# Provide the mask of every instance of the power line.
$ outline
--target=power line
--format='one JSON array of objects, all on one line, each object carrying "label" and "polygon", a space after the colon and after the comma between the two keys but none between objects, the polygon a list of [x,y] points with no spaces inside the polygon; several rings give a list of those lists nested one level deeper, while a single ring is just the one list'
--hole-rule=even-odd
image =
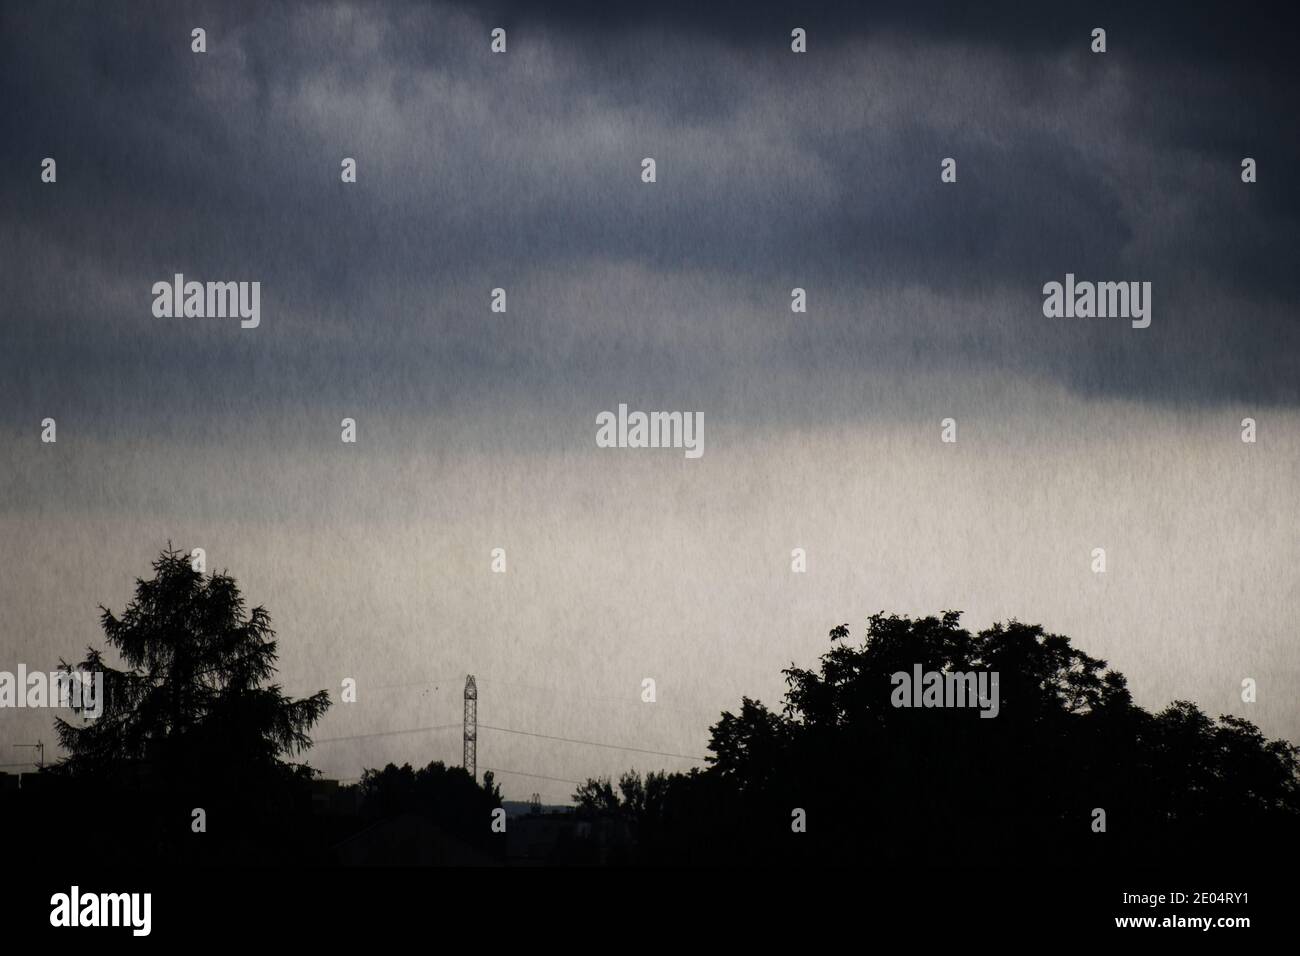
[{"label": "power line", "polygon": [[338,737],[313,739],[313,744],[319,743],[343,741],[364,739],[414,733],[438,731],[459,728],[461,724],[448,724],[442,725],[378,732]]},{"label": "power line", "polygon": [[584,781],[579,781],[570,779],[511,770],[500,768],[489,768],[485,767],[484,770],[494,773],[504,773],[551,781],[568,783],[580,786],[584,785]]},{"label": "power line", "polygon": [[[692,761],[697,763],[706,762],[708,758],[702,756],[620,745],[598,741],[560,736],[489,725],[477,725],[487,730],[585,746]],[[461,728],[464,733],[469,724],[447,724],[315,739],[312,744],[370,739],[415,733],[426,733]],[[538,774],[495,768],[494,772],[504,773],[581,786],[583,781]],[[563,693],[557,689],[540,687],[506,681],[494,681],[502,685],[523,687],[553,693]],[[395,686],[422,686],[436,682],[428,681]],[[439,679],[438,684],[445,683]]]},{"label": "power line", "polygon": [[703,762],[708,758],[700,756],[666,752],[641,748],[624,746],[592,741],[556,736],[479,724],[479,728],[496,731],[552,740],[598,747],[623,751],[641,753]]},{"label": "power line", "polygon": [[[501,727],[479,724],[480,728],[494,731],[595,747],[696,761],[706,761],[707,757],[626,746],[588,740],[564,737]],[[313,740],[313,744],[320,743],[344,741],[462,728],[462,724],[446,724],[433,726],[394,730],[328,738],[318,738]]]}]

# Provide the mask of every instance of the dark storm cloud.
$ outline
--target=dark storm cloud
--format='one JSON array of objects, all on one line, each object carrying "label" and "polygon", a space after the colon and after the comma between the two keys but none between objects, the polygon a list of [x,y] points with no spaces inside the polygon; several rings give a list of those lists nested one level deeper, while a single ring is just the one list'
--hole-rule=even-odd
[{"label": "dark storm cloud", "polygon": [[[204,545],[284,627],[286,686],[312,691],[350,673],[384,687],[403,669],[621,688],[657,673],[662,689],[714,713],[746,694],[779,700],[781,667],[823,653],[827,627],[885,608],[915,613],[965,606],[974,620],[1039,619],[1128,671],[1144,706],[1195,698],[1214,713],[1235,712],[1235,675],[1293,672],[1295,408],[1300,405],[1294,28],[1257,7],[987,4],[539,3],[0,3],[0,540],[1,659],[51,662],[99,639],[95,603],[118,608],[158,547]],[[705,458],[597,450],[592,416],[619,403],[706,413]],[[1086,278],[1152,281],[1154,323],[1043,318],[1040,287],[1071,270]],[[151,285],[179,271],[191,278],[261,280],[263,322],[153,318]],[[566,707],[538,731],[697,753],[704,723],[657,738]],[[620,770],[568,748],[510,751],[504,743],[492,762],[576,779]],[[333,776],[430,752],[403,735],[391,750],[314,751]],[[385,704],[332,710],[325,737],[416,725]],[[1261,694],[1261,727],[1295,736],[1292,698]],[[816,573],[792,587],[785,557],[796,543],[814,557]],[[48,718],[30,712],[0,744],[48,734]],[[1100,541],[1119,572],[1094,581],[1085,556]],[[487,574],[487,554],[509,547],[510,577]],[[1239,442],[1237,421],[1259,415],[1260,444]],[[962,444],[940,444],[938,422],[960,418]],[[810,54],[789,53],[789,28],[808,27]],[[510,29],[510,53],[490,55],[488,30]],[[1108,28],[1110,53],[1087,53],[1089,29]],[[1239,182],[1241,156],[1260,159],[1260,182]],[[488,313],[489,290],[508,289],[509,314]],[[58,185],[38,182],[42,157],[59,159]],[[959,159],[959,184],[938,182],[943,156]],[[359,159],[359,183],[339,183],[341,157]],[[656,185],[638,182],[642,156],[660,160]],[[810,312],[791,314],[790,287],[808,289]],[[359,420],[359,444],[338,441],[343,416]],[[38,442],[43,417],[58,418],[58,445]],[[208,54],[189,52],[192,27],[208,29]],[[538,720],[501,693],[492,707]]]},{"label": "dark storm cloud", "polygon": [[1246,10],[1229,3],[1200,0],[1173,5],[1137,4],[1114,0],[1077,5],[1026,4],[1020,0],[993,0],[975,5],[956,0],[918,0],[905,4],[859,0],[718,0],[704,5],[693,0],[658,0],[652,3],[611,3],[600,0],[558,0],[542,5],[523,0],[457,0],[457,5],[475,11],[484,21],[526,29],[560,29],[594,35],[663,28],[685,35],[704,35],[726,42],[755,44],[775,35],[783,37],[796,25],[818,32],[828,44],[887,30],[916,36],[990,45],[1018,53],[1059,52],[1073,46],[1079,28],[1107,26],[1148,57],[1231,64],[1260,64],[1295,75],[1296,67],[1292,39],[1296,22],[1295,6],[1287,3],[1259,4]]},{"label": "dark storm cloud", "polygon": [[[364,400],[410,408],[476,403],[485,391],[520,390],[540,400],[620,385],[729,393],[758,377],[884,374],[905,366],[1055,378],[1078,392],[1164,400],[1298,402],[1295,239],[1300,203],[1287,171],[1299,156],[1292,117],[1296,78],[1272,15],[1180,6],[1175,16],[1103,8],[1029,15],[1010,6],[909,5],[905,16],[858,5],[547,5],[383,5],[6,6],[0,48],[4,287],[10,343],[3,394],[15,428],[51,405],[130,416],[199,402],[219,410]],[[1087,279],[1148,279],[1156,286],[1154,327],[1147,332],[1042,319],[1039,287],[1069,270]],[[266,321],[258,331],[151,319],[149,285],[180,270],[190,277],[262,280]],[[487,291],[501,284],[530,321],[503,329],[485,323]],[[809,288],[815,311],[795,328],[776,327],[793,284]],[[512,30],[508,56],[489,55],[486,30],[499,23]],[[1112,52],[1096,58],[1085,49],[1091,25],[1108,27]],[[46,154],[60,160],[58,187],[42,187],[35,172]],[[809,28],[813,53],[788,54],[790,25]],[[1260,183],[1243,187],[1237,165],[1244,154],[1261,160]],[[339,158],[357,156],[362,174],[354,187],[338,183]],[[959,157],[960,185],[938,184],[938,159]],[[640,158],[659,160],[655,187],[637,182]],[[208,29],[209,54],[189,52],[189,29]],[[663,336],[668,315],[695,314]]]}]

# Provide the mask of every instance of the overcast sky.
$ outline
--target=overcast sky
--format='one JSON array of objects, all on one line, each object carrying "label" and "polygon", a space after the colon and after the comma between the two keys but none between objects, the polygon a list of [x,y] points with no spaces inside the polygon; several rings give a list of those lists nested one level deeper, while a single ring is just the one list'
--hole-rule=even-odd
[{"label": "overcast sky", "polygon": [[[317,730],[322,738],[459,723],[464,674],[479,675],[482,724],[676,753],[704,754],[708,723],[745,693],[779,705],[783,665],[812,665],[842,621],[859,637],[869,613],[963,611],[971,628],[1014,617],[1043,624],[1124,672],[1144,707],[1180,698],[1255,720],[1269,735],[1300,739],[1297,609],[1300,354],[1295,29],[1268,11],[1182,4],[1177,19],[1099,3],[1043,15],[1004,5],[906,5],[906,15],[865,6],[657,3],[620,15],[594,4],[321,4],[40,4],[0,7],[0,441],[0,669],[49,668],[101,641],[97,604],[120,610],[167,540],[229,570],[280,631],[282,683],[296,694],[358,680],[359,702],[335,705]],[[557,778],[500,775],[507,797],[562,801],[585,776],[691,762],[484,730],[478,765]],[[704,453],[596,448],[595,415],[618,406],[704,413]],[[1152,323],[1043,317],[1042,285],[1065,278],[1152,282]],[[180,272],[191,280],[259,280],[262,320],[154,318],[151,286]],[[364,765],[461,759],[454,730],[320,743],[309,759],[329,775],[354,779]],[[51,714],[0,710],[0,764],[25,756],[8,744],[53,738]],[[489,32],[507,29],[508,53],[490,53]],[[1091,29],[1107,28],[1107,53],[1090,53]],[[58,420],[58,444],[40,443],[44,417]],[[808,30],[806,55],[789,51],[794,26]],[[1258,702],[1239,701],[1243,677],[1259,681]],[[1244,416],[1258,420],[1258,443],[1239,440]],[[507,289],[508,313],[488,310],[494,287]],[[57,159],[57,184],[40,182],[42,158]],[[939,442],[944,417],[957,419],[957,444]],[[794,286],[807,289],[808,313],[790,312]],[[339,441],[343,417],[357,420],[357,444]],[[794,547],[808,551],[808,573],[790,573]],[[192,28],[207,30],[207,54],[190,52]],[[958,182],[939,182],[944,157],[957,159]],[[357,159],[357,183],[340,182],[342,158]],[[1245,156],[1258,160],[1258,183],[1240,181]],[[1107,574],[1090,571],[1094,547],[1107,549]],[[644,677],[657,680],[658,703],[641,703]],[[657,183],[641,182],[642,158],[657,160]],[[507,574],[489,570],[496,547],[507,550]]]}]

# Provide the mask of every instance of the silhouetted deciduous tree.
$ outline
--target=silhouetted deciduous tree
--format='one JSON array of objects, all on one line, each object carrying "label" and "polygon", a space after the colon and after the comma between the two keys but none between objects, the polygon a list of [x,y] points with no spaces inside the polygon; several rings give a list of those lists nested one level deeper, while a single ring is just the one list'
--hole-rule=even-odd
[{"label": "silhouetted deciduous tree", "polygon": [[361,779],[362,813],[368,822],[394,818],[406,813],[419,814],[466,843],[480,847],[491,846],[492,840],[489,824],[491,811],[501,806],[501,793],[491,771],[486,771],[481,787],[461,766],[446,767],[442,761],[435,761],[416,771],[408,763],[399,767],[390,763],[381,770],[366,769]]},{"label": "silhouetted deciduous tree", "polygon": [[[709,768],[659,778],[655,800],[635,784],[621,786],[622,801],[607,781],[589,781],[574,794],[582,813],[622,816],[636,841],[634,858],[644,862],[888,862],[950,865],[1196,862],[1239,861],[1246,847],[1300,848],[1300,749],[1284,741],[1267,741],[1252,723],[1236,716],[1211,719],[1191,703],[1178,701],[1154,716],[1133,703],[1124,676],[1071,645],[1069,639],[1013,620],[973,634],[960,626],[959,612],[934,617],[872,616],[863,646],[851,646],[847,624],[829,632],[833,645],[814,670],[791,665],[781,714],[745,697],[738,713],[724,712],[711,729]],[[1000,702],[996,718],[981,718],[979,709],[894,707],[891,676],[919,664],[924,672],[998,672]],[[795,833],[790,825],[795,807],[806,812],[807,832]],[[1105,810],[1106,832],[1094,829],[1097,809]]]}]

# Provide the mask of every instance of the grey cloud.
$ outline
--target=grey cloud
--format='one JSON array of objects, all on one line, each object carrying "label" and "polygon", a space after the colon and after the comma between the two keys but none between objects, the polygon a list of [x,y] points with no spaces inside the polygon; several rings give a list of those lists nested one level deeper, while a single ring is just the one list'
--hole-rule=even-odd
[{"label": "grey cloud", "polygon": [[[220,6],[199,13],[133,5],[114,22],[74,6],[7,10],[0,70],[19,107],[0,119],[6,215],[0,250],[11,267],[4,291],[14,347],[3,392],[16,424],[44,404],[183,418],[192,402],[216,412],[325,400],[472,407],[493,394],[563,402],[569,389],[619,382],[669,389],[763,396],[755,380],[896,372],[900,365],[1055,378],[1077,391],[1161,400],[1297,402],[1293,189],[1282,172],[1296,137],[1278,104],[1293,76],[1280,71],[1272,88],[1228,54],[1204,57],[1205,77],[1168,64],[1205,55],[1196,38],[1169,37],[1149,51],[1159,71],[1125,49],[1103,63],[1061,40],[1079,25],[1041,22],[1012,29],[998,9],[969,22],[920,13],[912,25],[826,9],[830,49],[801,61],[771,51],[750,26],[692,25],[673,7],[654,20],[535,21],[522,8],[508,57],[485,52],[491,14],[456,6]],[[269,317],[254,339],[229,328],[161,324],[148,315],[148,285],[179,270],[193,277],[261,278]],[[1068,270],[1089,278],[1152,279],[1158,311],[1151,334],[1043,320],[1037,289]],[[810,288],[815,312],[778,335],[737,310],[784,309],[792,285]],[[487,291],[506,285],[520,321],[503,329],[486,321]],[[1265,165],[1255,187],[1237,182],[1237,153],[1250,149]],[[208,25],[212,52],[200,59],[188,53],[188,28],[196,18]],[[36,160],[51,153],[61,161],[57,188],[36,183]],[[353,188],[338,183],[338,159],[357,156],[362,180]],[[659,159],[660,182],[647,188],[636,180],[642,155]],[[938,184],[938,159],[959,158],[960,186]],[[786,414],[772,392],[772,421]]]}]

